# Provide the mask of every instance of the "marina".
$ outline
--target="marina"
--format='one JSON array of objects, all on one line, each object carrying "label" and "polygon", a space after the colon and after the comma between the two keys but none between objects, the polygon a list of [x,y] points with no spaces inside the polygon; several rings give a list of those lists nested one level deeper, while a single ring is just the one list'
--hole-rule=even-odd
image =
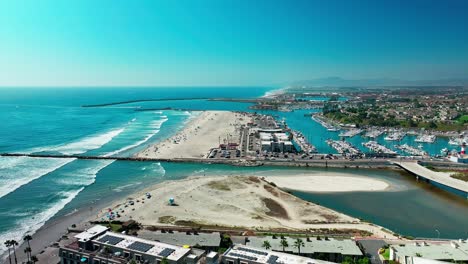
[{"label": "marina", "polygon": [[379,144],[375,141],[369,141],[361,144],[372,151],[372,152],[382,154],[394,155],[398,154],[394,151],[384,146]]},{"label": "marina", "polygon": [[301,149],[301,151],[305,152],[306,153],[318,153],[317,149],[315,146],[308,142],[307,138],[300,132],[293,130],[292,130],[289,132],[293,135],[293,139],[296,143]]},{"label": "marina", "polygon": [[388,141],[401,141],[406,135],[406,133],[405,132],[401,132],[395,131],[397,132],[392,132],[388,133],[388,134],[384,139]]},{"label": "marina", "polygon": [[352,129],[345,131],[339,134],[339,137],[353,137],[362,133],[364,131],[361,129]]},{"label": "marina", "polygon": [[447,143],[450,145],[456,146],[460,146],[464,144],[468,144],[468,137],[463,137],[465,138],[450,138],[449,142]]},{"label": "marina", "polygon": [[330,132],[335,132],[340,131],[340,128],[337,126],[331,124],[324,120],[323,119],[320,115],[316,114],[311,116],[312,119],[321,125],[325,128]]},{"label": "marina", "polygon": [[424,143],[434,143],[436,139],[436,136],[434,135],[419,135],[415,140],[415,142]]},{"label": "marina", "polygon": [[371,128],[373,129],[368,129],[365,134],[364,137],[375,138],[376,138],[383,134],[385,130],[377,128]]},{"label": "marina", "polygon": [[325,142],[328,144],[332,147],[337,150],[337,152],[343,155],[348,156],[354,157],[357,156],[362,156],[362,152],[350,143],[345,141],[339,140],[332,140],[330,139]]},{"label": "marina", "polygon": [[397,145],[394,147],[400,150],[413,156],[425,156],[428,154],[424,150],[412,147],[407,144],[402,144],[404,145]]}]

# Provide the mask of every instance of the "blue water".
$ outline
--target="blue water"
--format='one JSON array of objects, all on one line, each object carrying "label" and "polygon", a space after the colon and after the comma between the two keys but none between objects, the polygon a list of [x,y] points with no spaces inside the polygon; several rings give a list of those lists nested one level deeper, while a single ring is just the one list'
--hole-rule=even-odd
[{"label": "blue water", "polygon": [[[52,153],[112,156],[129,156],[155,142],[165,139],[183,127],[186,122],[199,113],[198,111],[185,111],[163,110],[135,111],[143,109],[158,109],[168,107],[198,110],[231,110],[250,111],[248,103],[195,100],[141,102],[95,108],[81,108],[86,104],[99,104],[120,101],[143,99],[174,98],[208,98],[219,97],[252,98],[262,96],[272,88],[211,87],[189,88],[163,88],[0,88],[0,152]],[[255,174],[260,175],[306,173],[305,169],[277,168],[247,168],[216,165],[113,161],[101,160],[50,159],[18,157],[1,157],[0,162],[0,242],[9,239],[21,240],[25,233],[32,233],[43,225],[50,217],[63,215],[73,210],[110,202],[117,197],[168,179],[177,179],[193,175]],[[427,200],[434,204],[426,212],[441,215],[439,209],[449,216],[444,223],[434,218],[439,228],[448,237],[459,237],[456,229],[463,225],[462,219],[468,218],[468,212],[465,201],[459,201],[461,207],[445,206],[451,202],[430,191],[417,189],[411,180],[403,182],[395,172],[371,172],[370,176],[384,179],[404,188],[400,192],[412,190],[416,197],[414,206],[426,206]],[[336,153],[323,141],[328,138],[338,138],[338,133],[331,133],[305,115],[311,110],[290,112],[263,111],[286,119],[291,128],[301,131],[321,152]],[[364,209],[371,205],[361,201],[348,207],[349,197],[343,194],[304,195],[305,199],[322,202],[335,209],[357,217],[368,218],[369,214],[376,223],[384,225],[391,223],[396,216],[376,211],[370,213]],[[409,234],[430,236],[431,232],[423,228],[414,227],[415,232],[411,231],[412,224],[398,220],[396,228]],[[407,204],[395,204],[392,209],[407,208]],[[407,209],[408,216],[418,217],[416,212]],[[381,198],[388,194],[379,192],[371,194]],[[434,144],[434,152],[439,151],[440,145]],[[406,196],[394,195],[393,199]]]},{"label": "blue water", "polygon": [[[181,128],[192,117],[197,115],[198,111],[135,111],[142,108],[160,108],[169,107],[193,109],[212,109],[243,110],[250,104],[201,100],[144,102],[95,108],[83,108],[82,105],[144,99],[233,97],[238,98],[258,97],[264,95],[271,88],[217,87],[203,87],[195,88],[171,87],[164,88],[0,88],[0,152],[47,153],[110,156],[129,156],[144,148],[149,144],[165,139]],[[22,157],[0,158],[0,241],[13,238],[19,241],[25,233],[32,233],[54,215],[66,213],[67,209],[85,206],[92,200],[110,197],[123,191],[130,191],[154,182],[161,181],[165,174],[165,169],[158,163],[147,164],[105,161],[95,161],[68,159],[42,159]],[[135,177],[135,181],[130,181],[128,177]]]}]

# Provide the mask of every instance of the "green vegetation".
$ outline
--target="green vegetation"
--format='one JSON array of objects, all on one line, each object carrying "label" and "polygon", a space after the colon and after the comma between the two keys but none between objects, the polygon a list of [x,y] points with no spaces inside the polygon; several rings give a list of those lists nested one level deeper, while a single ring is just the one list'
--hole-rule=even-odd
[{"label": "green vegetation", "polygon": [[452,176],[450,177],[457,179],[468,182],[468,171],[459,171],[450,175]]},{"label": "green vegetation", "polygon": [[210,188],[222,191],[229,191],[231,190],[228,184],[222,181],[212,181],[208,183],[208,185]]},{"label": "green vegetation", "polygon": [[384,249],[383,253],[381,253],[382,257],[386,260],[389,260],[390,254],[390,250],[391,249],[388,248]]},{"label": "green vegetation", "polygon": [[271,247],[271,245],[269,241],[265,240],[262,245],[262,247],[266,249],[267,250],[269,250]]},{"label": "green vegetation", "polygon": [[111,222],[109,225],[110,229],[114,232],[120,232],[122,228],[122,224],[120,223]]},{"label": "green vegetation", "polygon": [[176,217],[172,216],[161,216],[161,218],[160,216],[158,220],[160,224],[161,223],[166,224],[171,224],[175,222],[176,221]]},{"label": "green vegetation", "polygon": [[422,128],[431,130],[448,131],[457,131],[465,129],[465,124],[468,124],[468,115],[463,115],[458,118],[458,122],[448,123],[429,121],[419,121],[417,122],[411,119],[405,120],[398,120],[395,115],[387,114],[388,107],[381,107],[374,105],[366,106],[362,105],[357,107],[340,108],[338,104],[329,103],[324,105],[323,112],[324,116],[337,122],[348,124],[354,124],[358,127],[367,126],[396,127],[407,128]]},{"label": "green vegetation", "polygon": [[354,259],[348,256],[349,257],[345,257],[345,258],[342,262],[342,264],[369,264],[370,262],[368,258],[366,257],[358,259]]}]

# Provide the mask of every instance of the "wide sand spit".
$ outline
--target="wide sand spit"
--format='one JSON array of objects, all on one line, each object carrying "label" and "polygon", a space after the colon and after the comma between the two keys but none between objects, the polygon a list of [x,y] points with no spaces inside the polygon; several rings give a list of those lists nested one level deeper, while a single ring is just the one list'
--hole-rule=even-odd
[{"label": "wide sand spit", "polygon": [[224,111],[204,111],[192,119],[186,124],[184,128],[175,135],[165,140],[151,146],[136,155],[139,157],[159,159],[190,158],[201,158],[206,157],[210,149],[218,147],[220,143],[234,142],[239,144],[239,133],[241,126],[251,122],[251,118],[248,114],[236,112]]},{"label": "wide sand spit", "polygon": [[[112,205],[113,212],[121,215],[117,220],[125,221],[132,219],[146,226],[172,226],[214,227],[243,228],[257,230],[280,230],[303,231],[313,229],[335,229],[344,230],[348,229],[368,231],[376,236],[389,238],[393,236],[378,226],[362,222],[357,219],[332,210],[310,202],[305,201],[280,189],[259,177],[253,176],[197,176],[175,181],[166,181],[126,198]],[[99,213],[96,220],[107,220],[106,216],[108,209],[106,208]],[[169,198],[174,198],[175,205],[169,205]],[[146,197],[146,193],[151,193],[151,198]],[[133,200],[133,205],[129,202]]]},{"label": "wide sand spit", "polygon": [[285,176],[269,176],[264,178],[268,181],[272,182],[279,187],[283,189],[307,192],[344,192],[367,191],[382,191],[387,189],[391,186],[386,182],[379,179],[374,179],[370,177],[363,177],[352,174],[332,172],[321,172],[319,173],[310,173],[301,175]]}]

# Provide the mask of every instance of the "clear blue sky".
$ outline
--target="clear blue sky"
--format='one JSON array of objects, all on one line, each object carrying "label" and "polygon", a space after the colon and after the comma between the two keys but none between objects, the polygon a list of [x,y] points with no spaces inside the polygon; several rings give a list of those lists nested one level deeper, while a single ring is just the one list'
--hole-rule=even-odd
[{"label": "clear blue sky", "polygon": [[410,79],[467,78],[468,68],[468,0],[413,0],[409,1],[349,0],[298,1],[262,0],[231,1],[215,0],[169,0],[165,1],[149,0],[56,0],[13,0],[0,2],[0,86],[97,85],[268,85],[329,76],[339,76],[351,79],[384,77]]}]

